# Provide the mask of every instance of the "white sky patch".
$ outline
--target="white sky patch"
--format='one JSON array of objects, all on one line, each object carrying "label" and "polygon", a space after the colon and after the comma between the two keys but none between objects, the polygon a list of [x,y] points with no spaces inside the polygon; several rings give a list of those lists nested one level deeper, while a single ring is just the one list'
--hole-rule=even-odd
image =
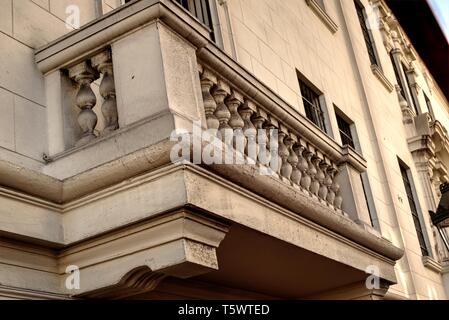
[{"label": "white sky patch", "polygon": [[428,2],[437,17],[438,20],[445,34],[448,41],[449,43],[449,0],[428,0]]}]

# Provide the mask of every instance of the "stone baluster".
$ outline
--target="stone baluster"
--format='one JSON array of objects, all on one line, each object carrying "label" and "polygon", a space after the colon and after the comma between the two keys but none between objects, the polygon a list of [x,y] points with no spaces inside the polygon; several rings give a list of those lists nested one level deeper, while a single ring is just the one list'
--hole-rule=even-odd
[{"label": "stone baluster", "polygon": [[282,164],[282,160],[279,154],[279,141],[278,134],[279,136],[278,125],[279,125],[277,119],[269,115],[269,121],[265,122],[264,129],[266,130],[268,139],[268,148],[270,155],[270,161],[269,165],[272,170],[276,173],[280,174]]},{"label": "stone baluster", "polygon": [[303,150],[302,155],[303,155],[300,162],[300,169],[302,172],[301,185],[305,190],[309,191],[311,186],[312,180],[312,178],[310,168],[313,167],[311,161],[313,154],[309,149],[304,146],[302,146]]},{"label": "stone baluster", "polygon": [[280,171],[281,176],[289,180],[290,180],[292,172],[292,166],[288,160],[290,155],[290,150],[292,143],[293,145],[293,140],[289,139],[287,130],[282,124],[278,133],[278,137],[279,145],[278,152],[281,162],[280,161],[281,166]]},{"label": "stone baluster", "polygon": [[328,171],[330,164],[326,161],[328,159],[324,159],[326,160],[322,162],[320,164],[320,187],[318,195],[320,199],[326,201],[327,196],[328,194],[329,187],[332,183],[332,181],[329,176]]},{"label": "stone baluster", "polygon": [[309,163],[308,173],[311,178],[311,185],[309,191],[314,195],[318,195],[319,186],[319,182],[317,181],[316,176],[318,171],[317,169],[317,165],[320,161],[320,160],[316,155],[315,150],[313,147],[309,146],[310,150],[312,154],[308,163]]},{"label": "stone baluster", "polygon": [[105,123],[105,127],[102,133],[104,135],[111,133],[119,128],[115,86],[114,80],[112,59],[111,52],[108,50],[100,53],[96,55],[91,59],[92,65],[99,73],[103,74],[103,78],[100,85],[99,91],[104,100],[101,109],[104,119]]},{"label": "stone baluster", "polygon": [[294,166],[291,179],[296,185],[301,186],[301,180],[303,175],[307,169],[308,166],[307,161],[304,157],[303,154],[305,147],[301,145],[300,141],[298,141],[298,142],[293,148],[298,160],[296,168]]},{"label": "stone baluster", "polygon": [[97,100],[95,95],[91,88],[91,83],[98,78],[98,74],[95,69],[94,70],[86,60],[74,66],[69,69],[69,77],[76,82],[79,86],[75,101],[77,105],[81,110],[78,116],[78,122],[82,132],[81,138],[76,142],[75,146],[81,146],[86,144],[93,140],[97,137],[94,131],[97,124],[97,116],[92,110],[96,104]]},{"label": "stone baluster", "polygon": [[321,187],[323,184],[325,176],[323,171],[321,169],[321,165],[323,161],[323,157],[321,153],[317,150],[315,157],[312,161],[316,170],[315,178],[313,182],[312,183],[312,193],[319,197],[319,191]]},{"label": "stone baluster", "polygon": [[231,116],[228,122],[229,126],[233,129],[234,134],[233,145],[234,149],[235,149],[242,154],[244,154],[246,145],[246,138],[243,133],[243,129],[245,125],[245,123],[238,111],[239,107],[243,104],[244,100],[242,95],[233,89],[231,94],[225,101],[228,108],[230,112]]},{"label": "stone baluster", "polygon": [[328,193],[326,199],[326,200],[329,204],[333,206],[334,205],[335,197],[336,196],[335,193],[333,186],[334,181],[335,179],[335,175],[337,171],[338,170],[334,167],[336,166],[331,166],[328,170],[328,175],[330,179],[330,181],[328,180],[326,180],[326,184],[328,185]]},{"label": "stone baluster", "polygon": [[340,186],[337,181],[338,169],[337,170],[336,168],[332,186],[331,187],[335,195],[334,203],[334,207],[337,209],[341,209],[343,201],[343,199],[340,193]]},{"label": "stone baluster", "polygon": [[299,159],[294,149],[294,145],[298,144],[298,140],[297,138],[294,134],[290,134],[288,138],[288,142],[289,154],[288,161],[290,164],[292,168],[292,173],[291,171],[290,179],[294,184],[299,185],[300,183],[301,173],[299,169],[298,170],[298,165]]},{"label": "stone baluster", "polygon": [[257,131],[256,127],[251,120],[251,117],[256,113],[257,109],[254,103],[247,100],[244,104],[239,111],[244,123],[243,132],[246,138],[247,142],[245,149],[245,154],[251,159],[257,161],[258,152],[257,135]]},{"label": "stone baluster", "polygon": [[215,130],[219,128],[219,122],[215,115],[215,112],[217,108],[217,105],[215,100],[211,93],[212,87],[217,83],[217,79],[215,75],[207,69],[204,69],[201,75],[201,87],[205,113],[207,125],[207,129],[215,129]]},{"label": "stone baluster", "polygon": [[265,166],[269,166],[271,159],[271,155],[269,151],[268,146],[269,141],[266,129],[265,128],[265,124],[267,121],[267,115],[262,109],[258,109],[256,114],[253,119],[254,126],[256,127],[257,132],[257,136],[258,154],[257,152],[259,162]]},{"label": "stone baluster", "polygon": [[215,112],[215,117],[219,120],[218,134],[222,141],[231,144],[233,140],[229,141],[225,141],[226,137],[232,137],[232,129],[229,124],[229,121],[231,117],[231,114],[228,108],[224,102],[226,98],[231,92],[230,88],[223,80],[218,80],[217,84],[212,90],[212,94],[215,101],[217,105]]}]

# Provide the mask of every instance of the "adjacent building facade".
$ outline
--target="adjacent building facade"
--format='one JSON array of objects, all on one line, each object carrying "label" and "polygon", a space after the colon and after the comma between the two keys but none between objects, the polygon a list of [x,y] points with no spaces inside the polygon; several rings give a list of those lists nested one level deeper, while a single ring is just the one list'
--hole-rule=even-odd
[{"label": "adjacent building facade", "polygon": [[[446,299],[449,295],[449,253],[430,219],[429,210],[435,211],[441,196],[439,186],[449,180],[449,102],[384,0],[131,0],[0,0],[0,297],[8,299],[280,299]],[[217,135],[230,130],[244,138],[243,163],[218,164],[195,159],[196,146],[186,145],[191,157],[175,163],[172,156],[179,146],[175,131],[197,143],[195,123]],[[279,157],[273,173],[266,174],[267,160]],[[237,142],[224,142],[217,148],[237,147]],[[200,140],[200,155],[209,145]],[[231,149],[231,160],[239,157]],[[251,154],[251,142],[257,143]]]}]

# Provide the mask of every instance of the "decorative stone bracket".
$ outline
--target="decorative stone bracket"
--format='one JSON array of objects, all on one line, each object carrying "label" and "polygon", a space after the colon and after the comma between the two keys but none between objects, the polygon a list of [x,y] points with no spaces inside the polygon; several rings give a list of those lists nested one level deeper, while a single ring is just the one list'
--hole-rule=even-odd
[{"label": "decorative stone bracket", "polygon": [[161,215],[149,221],[94,241],[93,243],[77,245],[62,252],[59,257],[60,273],[65,274],[64,266],[75,265],[80,268],[80,290],[68,292],[65,288],[65,277],[63,277],[61,285],[63,291],[73,296],[96,298],[122,298],[154,289],[166,276],[171,276],[185,279],[219,269],[216,250],[228,231],[228,225],[215,219],[186,210],[182,210],[177,212]]}]

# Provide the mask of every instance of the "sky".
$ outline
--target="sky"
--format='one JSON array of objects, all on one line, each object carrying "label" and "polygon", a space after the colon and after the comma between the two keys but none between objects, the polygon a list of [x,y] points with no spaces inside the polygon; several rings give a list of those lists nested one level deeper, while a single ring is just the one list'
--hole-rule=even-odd
[{"label": "sky", "polygon": [[437,17],[442,28],[446,35],[446,37],[449,43],[449,0],[427,0],[432,8]]}]

